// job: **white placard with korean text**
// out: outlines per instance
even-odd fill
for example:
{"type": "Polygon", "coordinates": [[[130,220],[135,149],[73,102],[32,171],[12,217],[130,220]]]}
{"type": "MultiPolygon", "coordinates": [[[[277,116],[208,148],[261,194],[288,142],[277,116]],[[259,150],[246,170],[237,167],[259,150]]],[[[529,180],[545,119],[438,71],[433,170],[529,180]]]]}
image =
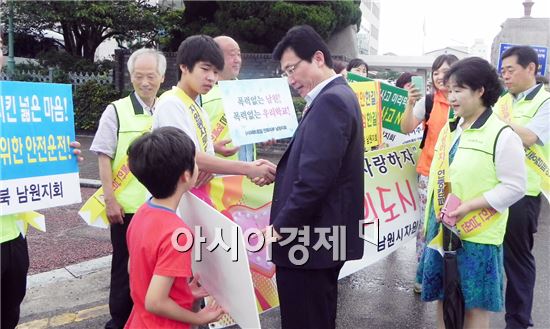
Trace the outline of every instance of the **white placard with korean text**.
{"type": "Polygon", "coordinates": [[[283,78],[272,78],[268,79],[236,80],[218,81],[225,113],[228,123],[230,134],[234,145],[242,145],[266,141],[272,139],[281,139],[291,137],[298,125],[295,111],[287,80],[283,78]]]}

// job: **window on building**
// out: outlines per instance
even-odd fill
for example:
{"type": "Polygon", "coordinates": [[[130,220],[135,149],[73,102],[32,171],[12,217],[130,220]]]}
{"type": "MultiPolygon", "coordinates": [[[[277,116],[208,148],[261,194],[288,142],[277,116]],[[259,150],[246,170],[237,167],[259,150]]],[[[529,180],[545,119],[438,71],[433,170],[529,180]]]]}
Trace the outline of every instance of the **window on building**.
{"type": "Polygon", "coordinates": [[[378,28],[373,25],[371,31],[371,35],[374,39],[379,40],[379,32],[378,28]]]}
{"type": "Polygon", "coordinates": [[[380,11],[379,4],[375,3],[373,3],[372,8],[372,12],[375,17],[379,18],[380,16],[380,11]]]}
{"type": "Polygon", "coordinates": [[[366,7],[370,10],[371,10],[372,4],[372,0],[367,0],[365,1],[366,7]]]}

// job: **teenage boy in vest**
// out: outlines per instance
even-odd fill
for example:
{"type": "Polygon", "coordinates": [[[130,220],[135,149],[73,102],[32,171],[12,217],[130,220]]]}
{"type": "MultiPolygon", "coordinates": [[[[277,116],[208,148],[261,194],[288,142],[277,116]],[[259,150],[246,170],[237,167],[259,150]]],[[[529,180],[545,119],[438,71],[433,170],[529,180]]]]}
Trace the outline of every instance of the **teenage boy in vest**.
{"type": "Polygon", "coordinates": [[[128,266],[130,277],[131,295],[135,303],[125,328],[190,328],[190,325],[203,325],[220,319],[224,312],[219,305],[210,304],[198,312],[191,310],[195,299],[207,296],[207,292],[199,286],[196,276],[192,281],[192,269],[191,250],[181,252],[173,246],[172,238],[175,233],[184,230],[190,234],[177,234],[178,246],[187,245],[186,237],[191,237],[192,231],[176,213],[181,196],[194,186],[199,172],[195,163],[195,146],[188,136],[181,130],[173,127],[162,127],[139,138],[128,149],[129,168],[135,176],[152,194],[152,198],[140,207],[129,226],[127,234],[128,247],[130,258],[128,266]]]}
{"type": "Polygon", "coordinates": [[[246,162],[223,159],[215,157],[208,115],[195,101],[198,96],[208,93],[218,80],[219,74],[224,69],[224,58],[221,49],[211,37],[203,35],[196,35],[187,38],[180,44],[177,54],[177,63],[179,71],[179,80],[176,86],[163,94],[160,98],[153,117],[153,129],[165,126],[171,126],[182,129],[193,141],[197,149],[197,156],[196,160],[200,171],[197,186],[199,186],[208,181],[212,174],[228,174],[245,175],[260,186],[272,183],[275,176],[275,165],[266,160],[257,160],[253,162],[246,162]]]}
{"type": "Polygon", "coordinates": [[[90,149],[98,154],[99,173],[103,189],[107,217],[110,223],[111,240],[113,247],[109,304],[111,318],[105,325],[105,329],[118,328],[123,328],[132,310],[132,300],[130,296],[129,280],[127,268],[128,258],[128,251],[126,237],[128,226],[135,212],[146,200],[147,190],[136,178],[130,177],[127,182],[119,187],[115,196],[112,185],[113,179],[117,173],[127,162],[127,150],[132,141],[150,129],[152,124],[152,114],[156,101],[156,96],[164,77],[166,66],[166,60],[163,54],[153,49],[141,49],[134,52],[130,57],[127,64],[134,91],[128,96],[108,105],[101,117],[98,128],[90,149]]]}
{"type": "MultiPolygon", "coordinates": [[[[29,267],[29,258],[27,240],[21,233],[19,228],[16,223],[21,220],[24,213],[17,213],[15,214],[0,216],[0,239],[1,271],[0,304],[1,308],[0,313],[0,328],[11,329],[16,327],[20,318],[20,306],[26,294],[26,289],[27,275],[29,267]]],[[[83,160],[80,149],[80,143],[73,141],[70,145],[79,162],[83,160]]],[[[0,28],[0,72],[2,71],[4,50],[2,37],[2,31],[0,28]]]]}
{"type": "MultiPolygon", "coordinates": [[[[506,328],[526,328],[533,325],[531,314],[536,271],[534,258],[532,251],[540,208],[541,198],[540,194],[542,177],[528,165],[530,161],[526,156],[527,172],[527,191],[525,196],[511,207],[504,242],[504,265],[507,277],[507,283],[505,300],[506,312],[506,328]]],[[[515,46],[505,51],[502,55],[502,68],[501,73],[508,92],[500,98],[495,107],[496,112],[503,120],[509,124],[520,137],[527,152],[533,152],[544,157],[548,160],[548,153],[550,138],[550,93],[545,90],[542,84],[536,84],[536,77],[538,66],[538,54],[529,46],[515,46]]]]}

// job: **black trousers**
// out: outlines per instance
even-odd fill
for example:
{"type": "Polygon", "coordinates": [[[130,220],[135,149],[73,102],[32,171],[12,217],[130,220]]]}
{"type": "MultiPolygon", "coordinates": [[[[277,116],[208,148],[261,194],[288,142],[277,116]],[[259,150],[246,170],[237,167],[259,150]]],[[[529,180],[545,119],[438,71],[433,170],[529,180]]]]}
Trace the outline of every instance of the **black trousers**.
{"type": "Polygon", "coordinates": [[[109,307],[111,318],[105,325],[105,329],[122,329],[127,321],[131,312],[133,306],[133,302],[130,295],[130,289],[128,269],[128,262],[129,256],[126,235],[133,214],[125,214],[123,224],[114,224],[110,226],[111,239],[113,250],[112,256],[111,279],[109,298],[109,307]]]}
{"type": "Polygon", "coordinates": [[[20,235],[15,239],[1,243],[1,311],[0,315],[1,319],[1,329],[11,329],[15,328],[19,321],[20,315],[20,306],[24,298],[26,291],[26,283],[29,266],[29,258],[27,240],[20,235]]]}
{"type": "Polygon", "coordinates": [[[536,272],[535,259],[532,253],[534,242],[534,234],[537,230],[541,199],[539,194],[537,197],[529,196],[524,197],[509,208],[509,215],[504,242],[504,265],[507,278],[507,283],[505,295],[505,303],[506,313],[505,317],[507,329],[526,328],[533,325],[531,314],[533,302],[533,293],[535,284],[536,272]]]}
{"type": "Polygon", "coordinates": [[[344,263],[339,263],[334,267],[326,269],[316,269],[312,270],[297,268],[276,267],[276,274],[277,288],[280,302],[281,324],[282,329],[334,329],[335,325],[337,309],[338,285],[338,275],[344,263]]]}

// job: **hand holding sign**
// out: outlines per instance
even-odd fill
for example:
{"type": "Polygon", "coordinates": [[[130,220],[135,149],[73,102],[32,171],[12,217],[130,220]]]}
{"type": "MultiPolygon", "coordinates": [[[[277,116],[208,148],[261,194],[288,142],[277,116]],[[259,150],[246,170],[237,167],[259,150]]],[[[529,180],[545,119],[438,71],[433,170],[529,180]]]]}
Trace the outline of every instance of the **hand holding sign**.
{"type": "Polygon", "coordinates": [[[239,150],[239,146],[231,147],[227,147],[227,144],[231,143],[231,139],[224,139],[218,141],[214,143],[214,147],[215,153],[222,155],[225,157],[228,157],[234,155],[239,150]]]}

